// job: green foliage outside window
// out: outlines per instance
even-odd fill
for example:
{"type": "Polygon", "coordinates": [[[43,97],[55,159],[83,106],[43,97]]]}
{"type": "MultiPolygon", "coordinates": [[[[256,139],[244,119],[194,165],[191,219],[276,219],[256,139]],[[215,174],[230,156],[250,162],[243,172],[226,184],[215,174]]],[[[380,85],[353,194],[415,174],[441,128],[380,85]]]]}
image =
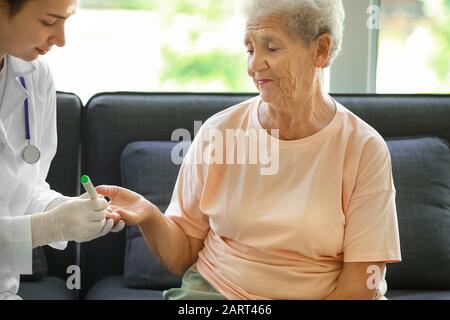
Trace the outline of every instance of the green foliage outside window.
{"type": "Polygon", "coordinates": [[[81,0],[81,7],[88,9],[113,9],[134,10],[153,10],[156,8],[158,1],[154,0],[81,0]]]}
{"type": "Polygon", "coordinates": [[[179,54],[173,51],[169,48],[165,47],[163,50],[163,55],[166,65],[161,76],[161,81],[173,81],[175,78],[178,83],[183,84],[197,83],[200,86],[206,82],[221,80],[228,90],[235,91],[243,91],[247,83],[247,76],[245,72],[246,68],[245,61],[242,61],[241,54],[228,54],[218,50],[214,50],[204,54],[179,54]]]}
{"type": "Polygon", "coordinates": [[[434,18],[431,23],[432,31],[434,36],[436,40],[437,49],[431,60],[432,66],[441,81],[450,83],[450,0],[442,0],[441,7],[441,11],[439,16],[434,18]]]}
{"type": "MultiPolygon", "coordinates": [[[[182,50],[169,39],[162,49],[163,67],[160,78],[162,82],[174,82],[182,86],[195,83],[200,87],[212,82],[222,82],[222,91],[254,91],[255,89],[251,86],[246,73],[246,52],[243,44],[241,51],[235,52],[214,46],[221,43],[221,39],[214,39],[213,43],[206,53],[200,44],[205,32],[212,30],[223,28],[223,24],[233,15],[234,5],[233,1],[208,1],[177,0],[171,1],[171,5],[166,4],[166,9],[161,11],[166,12],[165,21],[169,26],[181,17],[193,21],[193,23],[186,24],[184,30],[191,43],[188,50],[182,50]]],[[[238,36],[235,40],[237,44],[242,44],[242,39],[238,36]]]]}
{"type": "MultiPolygon", "coordinates": [[[[162,85],[169,84],[171,89],[186,88],[189,84],[192,91],[193,84],[200,90],[209,91],[208,85],[213,83],[218,91],[254,91],[246,72],[246,52],[243,44],[240,52],[217,47],[216,43],[220,44],[222,40],[216,38],[207,49],[198,44],[205,41],[203,37],[205,32],[223,29],[223,24],[228,21],[234,13],[234,1],[188,0],[167,0],[163,1],[143,0],[81,0],[81,8],[92,9],[119,9],[156,11],[162,22],[162,28],[168,30],[179,18],[187,22],[177,33],[177,40],[169,35],[161,47],[162,67],[160,71],[160,81],[162,85]],[[180,48],[177,43],[178,37],[185,37],[189,43],[188,50],[180,48]]],[[[242,44],[242,39],[238,36],[235,40],[237,44],[242,44]]]]}

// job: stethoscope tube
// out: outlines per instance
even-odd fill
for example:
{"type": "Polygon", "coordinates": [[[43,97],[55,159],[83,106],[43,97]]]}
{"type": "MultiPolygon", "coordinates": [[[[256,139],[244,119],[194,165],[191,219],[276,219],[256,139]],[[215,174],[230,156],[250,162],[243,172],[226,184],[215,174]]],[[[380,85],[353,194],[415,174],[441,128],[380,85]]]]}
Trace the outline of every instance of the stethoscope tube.
{"type": "MultiPolygon", "coordinates": [[[[29,104],[28,97],[27,97],[24,102],[25,123],[25,132],[26,136],[25,137],[28,142],[30,142],[31,138],[30,128],[29,119],[29,104]]],[[[27,90],[26,83],[24,77],[20,77],[20,81],[25,90],[27,90]]]]}
{"type": "MultiPolygon", "coordinates": [[[[25,129],[25,137],[28,143],[25,147],[22,152],[22,157],[25,162],[29,164],[33,164],[37,163],[40,159],[40,150],[35,146],[31,144],[31,134],[30,130],[29,111],[29,101],[27,97],[24,102],[25,129]]],[[[27,90],[26,83],[24,77],[20,77],[21,84],[25,90],[27,90]]]]}

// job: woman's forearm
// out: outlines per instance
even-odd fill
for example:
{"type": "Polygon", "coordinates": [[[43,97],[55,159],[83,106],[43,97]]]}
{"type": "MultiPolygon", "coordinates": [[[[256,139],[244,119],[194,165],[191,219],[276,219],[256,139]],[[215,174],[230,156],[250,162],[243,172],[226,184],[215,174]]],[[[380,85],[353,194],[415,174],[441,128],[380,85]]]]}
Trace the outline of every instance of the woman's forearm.
{"type": "Polygon", "coordinates": [[[196,258],[192,251],[190,240],[183,230],[174,222],[168,218],[155,206],[147,211],[152,209],[152,213],[148,214],[149,218],[139,225],[140,228],[147,243],[163,264],[172,272],[176,274],[181,275],[194,263],[196,258]]]}
{"type": "Polygon", "coordinates": [[[377,297],[382,295],[378,288],[382,279],[383,271],[385,267],[385,262],[344,262],[342,271],[337,281],[336,288],[326,299],[329,300],[375,300],[377,297]],[[370,281],[375,275],[369,272],[374,266],[378,271],[375,284],[370,281]]]}

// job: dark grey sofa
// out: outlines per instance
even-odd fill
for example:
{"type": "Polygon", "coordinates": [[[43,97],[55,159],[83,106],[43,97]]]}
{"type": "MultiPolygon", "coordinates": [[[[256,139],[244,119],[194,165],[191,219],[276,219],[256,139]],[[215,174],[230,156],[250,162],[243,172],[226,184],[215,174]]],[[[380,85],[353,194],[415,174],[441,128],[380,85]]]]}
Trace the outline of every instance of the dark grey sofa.
{"type": "MultiPolygon", "coordinates": [[[[403,259],[403,263],[388,265],[387,277],[389,288],[387,297],[393,299],[450,299],[450,189],[450,153],[447,143],[450,139],[450,96],[420,95],[334,95],[336,99],[379,131],[387,141],[392,154],[394,178],[397,189],[397,203],[403,259]]],[[[87,105],[84,116],[83,172],[90,175],[95,184],[112,184],[126,186],[146,196],[164,211],[169,201],[177,173],[178,167],[170,162],[171,134],[176,129],[185,128],[193,135],[195,119],[204,121],[213,114],[248,98],[252,95],[218,94],[157,94],[109,93],[96,95],[87,105]]],[[[138,230],[130,228],[125,231],[81,245],[81,264],[83,271],[83,286],[81,294],[83,299],[161,299],[161,291],[179,284],[179,279],[163,269],[148,250],[138,230]]]]}
{"type": "MultiPolygon", "coordinates": [[[[450,299],[450,208],[450,153],[447,143],[450,139],[450,95],[333,95],[336,99],[371,125],[387,140],[393,161],[394,180],[397,190],[397,204],[403,263],[388,265],[387,277],[389,288],[387,297],[391,299],[450,299]]],[[[123,185],[146,196],[164,211],[170,198],[178,169],[170,160],[170,152],[175,143],[170,141],[172,132],[180,128],[188,129],[193,137],[195,120],[204,121],[213,114],[252,96],[235,94],[181,94],[105,93],[94,96],[85,107],[83,113],[65,105],[69,100],[74,103],[77,98],[65,100],[63,94],[58,100],[58,131],[60,136],[58,153],[48,179],[56,189],[72,195],[78,192],[79,167],[74,163],[69,166],[67,160],[76,162],[79,154],[74,153],[77,138],[64,143],[68,131],[78,132],[80,122],[82,127],[82,173],[89,174],[95,185],[104,184],[123,185]],[[62,182],[70,183],[70,187],[63,187],[62,182]]],[[[65,298],[68,290],[54,290],[48,281],[56,280],[60,289],[67,276],[65,269],[74,261],[80,265],[82,278],[80,299],[161,299],[162,290],[178,285],[181,280],[164,269],[148,250],[136,227],[78,246],[74,245],[66,252],[45,248],[50,276],[41,281],[25,282],[21,285],[21,294],[26,298],[46,298],[40,289],[55,293],[51,298],[65,298]],[[75,255],[79,250],[80,260],[75,255]]]]}

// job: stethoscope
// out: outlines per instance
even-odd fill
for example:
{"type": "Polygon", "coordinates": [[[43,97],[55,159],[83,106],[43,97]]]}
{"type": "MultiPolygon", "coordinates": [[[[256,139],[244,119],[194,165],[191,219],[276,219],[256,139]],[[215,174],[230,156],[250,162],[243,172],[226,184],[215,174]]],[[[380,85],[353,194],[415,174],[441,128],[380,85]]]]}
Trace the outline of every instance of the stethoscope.
{"type": "MultiPolygon", "coordinates": [[[[22,152],[22,157],[25,162],[29,164],[33,164],[37,163],[40,159],[41,155],[40,150],[35,146],[31,144],[31,138],[29,118],[29,102],[27,97],[24,102],[25,125],[25,136],[28,143],[24,148],[22,152]]],[[[24,77],[20,77],[20,81],[25,90],[27,90],[26,83],[24,77]]]]}

